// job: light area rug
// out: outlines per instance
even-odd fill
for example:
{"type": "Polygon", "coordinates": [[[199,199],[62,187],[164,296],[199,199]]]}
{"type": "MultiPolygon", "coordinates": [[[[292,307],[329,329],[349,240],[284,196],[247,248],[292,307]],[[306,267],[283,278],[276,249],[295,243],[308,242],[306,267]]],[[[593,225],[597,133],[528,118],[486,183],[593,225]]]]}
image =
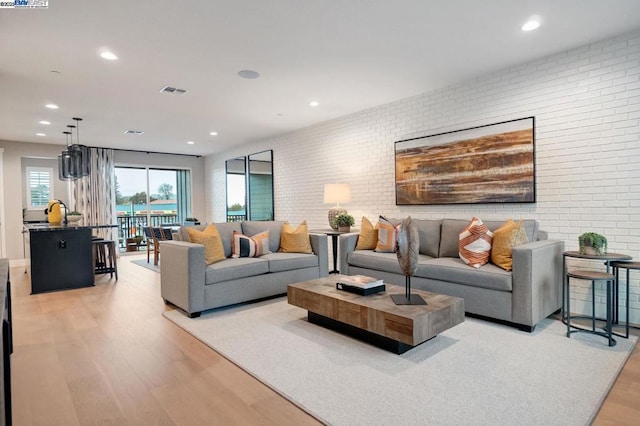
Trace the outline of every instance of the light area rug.
{"type": "Polygon", "coordinates": [[[147,262],[146,257],[143,259],[132,260],[131,263],[141,266],[159,273],[160,271],[160,267],[158,264],[157,266],[153,264],[153,260],[147,262]]]}
{"type": "Polygon", "coordinates": [[[207,312],[197,319],[190,319],[178,310],[164,312],[167,318],[324,423],[338,425],[450,425],[454,424],[477,425],[552,425],[586,425],[592,420],[638,339],[619,339],[616,347],[608,347],[604,338],[582,333],[566,337],[566,326],[557,320],[545,319],[532,334],[508,327],[472,318],[400,356],[308,322],[305,310],[287,304],[286,299],[281,298],[254,304],[207,312]]]}

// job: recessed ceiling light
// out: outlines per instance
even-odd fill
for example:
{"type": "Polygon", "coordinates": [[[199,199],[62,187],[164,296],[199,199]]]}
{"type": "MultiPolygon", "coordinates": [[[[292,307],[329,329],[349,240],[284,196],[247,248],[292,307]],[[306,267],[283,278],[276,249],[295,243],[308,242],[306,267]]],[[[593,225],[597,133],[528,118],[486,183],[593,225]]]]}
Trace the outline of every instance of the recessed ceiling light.
{"type": "Polygon", "coordinates": [[[315,101],[312,101],[308,104],[312,107],[315,107],[319,105],[319,102],[315,101]]]}
{"type": "Polygon", "coordinates": [[[44,133],[36,133],[36,135],[42,137],[46,136],[46,134],[44,133]]]}
{"type": "Polygon", "coordinates": [[[260,75],[258,72],[251,70],[242,70],[238,72],[238,74],[241,78],[248,79],[256,79],[260,77],[260,75]]]}
{"type": "Polygon", "coordinates": [[[54,104],[46,104],[45,107],[51,109],[58,109],[59,107],[58,105],[54,104]]]}
{"type": "Polygon", "coordinates": [[[211,136],[217,136],[218,134],[217,132],[213,131],[209,133],[211,136]]]}
{"type": "Polygon", "coordinates": [[[119,57],[112,52],[108,51],[103,51],[105,52],[100,53],[100,55],[103,59],[110,60],[117,60],[118,58],[119,57]]]}
{"type": "Polygon", "coordinates": [[[193,141],[187,141],[187,144],[192,145],[196,143],[193,141]]]}
{"type": "Polygon", "coordinates": [[[531,31],[536,29],[540,26],[540,22],[539,21],[535,19],[532,19],[528,21],[521,27],[522,31],[531,31]]]}
{"type": "Polygon", "coordinates": [[[44,120],[40,121],[39,120],[39,124],[46,125],[50,125],[51,123],[51,122],[44,120]]]}

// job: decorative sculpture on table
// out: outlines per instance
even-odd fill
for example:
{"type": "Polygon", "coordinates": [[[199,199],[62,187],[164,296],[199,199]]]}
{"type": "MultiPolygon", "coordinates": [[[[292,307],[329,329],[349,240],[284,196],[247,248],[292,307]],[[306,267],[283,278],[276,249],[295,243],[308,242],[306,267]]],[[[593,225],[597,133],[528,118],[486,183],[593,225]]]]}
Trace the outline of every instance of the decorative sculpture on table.
{"type": "Polygon", "coordinates": [[[419,253],[419,235],[417,227],[410,216],[401,222],[396,242],[396,252],[399,264],[402,271],[405,276],[405,294],[396,294],[391,296],[396,305],[427,305],[426,301],[419,295],[411,295],[411,276],[416,272],[419,253]]]}

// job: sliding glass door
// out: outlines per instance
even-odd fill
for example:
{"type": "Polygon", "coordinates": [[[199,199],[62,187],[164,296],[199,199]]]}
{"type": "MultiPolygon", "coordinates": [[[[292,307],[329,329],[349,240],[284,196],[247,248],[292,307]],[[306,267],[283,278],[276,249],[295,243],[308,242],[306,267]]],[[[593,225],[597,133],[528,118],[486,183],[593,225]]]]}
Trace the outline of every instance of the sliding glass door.
{"type": "Polygon", "coordinates": [[[177,225],[183,223],[185,219],[191,215],[191,191],[190,172],[186,170],[177,170],[153,168],[115,167],[116,181],[116,198],[119,230],[122,247],[137,249],[143,242],[144,237],[143,228],[147,226],[159,227],[177,225]]]}

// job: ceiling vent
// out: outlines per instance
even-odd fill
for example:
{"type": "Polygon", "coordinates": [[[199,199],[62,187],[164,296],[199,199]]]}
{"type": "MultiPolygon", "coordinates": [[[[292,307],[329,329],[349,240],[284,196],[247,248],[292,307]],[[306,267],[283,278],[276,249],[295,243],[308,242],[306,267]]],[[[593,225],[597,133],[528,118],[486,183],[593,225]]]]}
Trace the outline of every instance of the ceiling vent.
{"type": "Polygon", "coordinates": [[[165,93],[177,95],[184,95],[187,91],[183,89],[179,89],[174,87],[169,86],[165,86],[158,92],[163,93],[165,93]]]}
{"type": "Polygon", "coordinates": [[[127,130],[123,133],[128,134],[137,135],[141,135],[145,132],[142,131],[132,130],[127,130]]]}

